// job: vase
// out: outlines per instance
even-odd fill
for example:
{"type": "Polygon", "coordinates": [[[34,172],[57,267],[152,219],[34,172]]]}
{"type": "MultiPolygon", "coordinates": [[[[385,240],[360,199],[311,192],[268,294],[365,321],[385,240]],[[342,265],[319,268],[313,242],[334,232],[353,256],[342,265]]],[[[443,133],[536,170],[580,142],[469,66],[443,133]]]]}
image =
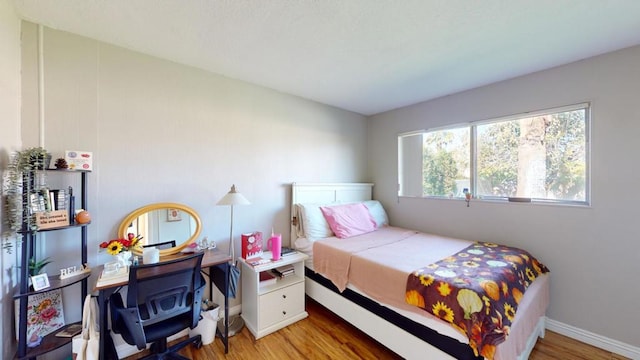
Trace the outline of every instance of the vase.
{"type": "Polygon", "coordinates": [[[130,264],[130,260],[132,256],[132,255],[131,251],[125,250],[124,250],[117,254],[116,255],[117,261],[123,265],[124,266],[129,266],[130,264]]]}

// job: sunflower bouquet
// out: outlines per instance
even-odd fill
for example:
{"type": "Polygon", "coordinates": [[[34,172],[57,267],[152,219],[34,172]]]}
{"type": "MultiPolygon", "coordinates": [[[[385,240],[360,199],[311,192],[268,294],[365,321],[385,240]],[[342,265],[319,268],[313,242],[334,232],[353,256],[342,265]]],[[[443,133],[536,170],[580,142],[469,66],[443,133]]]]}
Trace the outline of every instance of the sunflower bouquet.
{"type": "Polygon", "coordinates": [[[130,251],[137,246],[139,242],[143,237],[139,235],[135,236],[130,233],[127,239],[121,238],[103,242],[100,244],[100,248],[106,249],[107,253],[112,255],[116,255],[124,251],[130,251]]]}

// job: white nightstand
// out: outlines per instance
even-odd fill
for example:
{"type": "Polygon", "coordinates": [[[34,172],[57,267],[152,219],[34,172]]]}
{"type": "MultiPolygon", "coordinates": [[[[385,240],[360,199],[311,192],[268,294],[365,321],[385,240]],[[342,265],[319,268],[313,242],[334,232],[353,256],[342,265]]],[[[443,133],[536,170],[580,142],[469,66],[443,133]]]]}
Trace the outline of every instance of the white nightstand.
{"type": "MultiPolygon", "coordinates": [[[[304,262],[308,256],[300,252],[283,257],[280,260],[254,266],[249,265],[244,259],[238,259],[242,266],[241,270],[242,282],[242,317],[251,333],[258,339],[302,319],[306,318],[308,314],[305,310],[305,295],[304,262]],[[259,275],[261,271],[268,271],[287,264],[292,264],[295,270],[293,274],[279,279],[273,284],[260,286],[259,275]]],[[[271,259],[271,252],[264,252],[262,259],[271,259]]],[[[256,261],[252,259],[247,262],[256,261]]]]}

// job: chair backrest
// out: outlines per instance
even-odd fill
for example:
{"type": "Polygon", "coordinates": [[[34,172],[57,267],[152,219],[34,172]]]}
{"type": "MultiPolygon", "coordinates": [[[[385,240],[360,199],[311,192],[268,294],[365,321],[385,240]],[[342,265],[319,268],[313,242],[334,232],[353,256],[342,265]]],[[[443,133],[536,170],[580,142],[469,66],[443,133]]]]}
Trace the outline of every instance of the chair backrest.
{"type": "Polygon", "coordinates": [[[200,315],[201,298],[194,299],[194,296],[202,296],[202,281],[200,271],[203,253],[194,253],[193,255],[180,257],[176,259],[148,265],[131,266],[130,269],[127,298],[127,308],[138,307],[140,318],[144,326],[160,322],[165,320],[193,310],[194,306],[198,306],[194,314],[194,322],[198,323],[195,314],[200,315]]]}
{"type": "Polygon", "coordinates": [[[176,246],[176,242],[175,240],[171,240],[169,241],[168,241],[156,243],[144,245],[142,246],[143,248],[156,247],[159,249],[165,249],[172,248],[176,246]]]}

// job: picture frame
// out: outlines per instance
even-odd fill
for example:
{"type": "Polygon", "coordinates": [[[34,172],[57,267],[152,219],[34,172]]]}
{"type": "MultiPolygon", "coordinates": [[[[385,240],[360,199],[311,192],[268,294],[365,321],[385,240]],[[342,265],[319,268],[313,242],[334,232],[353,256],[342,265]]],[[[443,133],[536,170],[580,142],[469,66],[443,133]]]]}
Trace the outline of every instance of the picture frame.
{"type": "Polygon", "coordinates": [[[51,285],[50,284],[48,277],[46,273],[45,273],[37,275],[31,276],[31,280],[33,288],[36,291],[47,288],[51,285]]]}
{"type": "Polygon", "coordinates": [[[178,209],[173,208],[169,208],[168,210],[167,208],[167,221],[181,221],[181,211],[178,209]]]}

